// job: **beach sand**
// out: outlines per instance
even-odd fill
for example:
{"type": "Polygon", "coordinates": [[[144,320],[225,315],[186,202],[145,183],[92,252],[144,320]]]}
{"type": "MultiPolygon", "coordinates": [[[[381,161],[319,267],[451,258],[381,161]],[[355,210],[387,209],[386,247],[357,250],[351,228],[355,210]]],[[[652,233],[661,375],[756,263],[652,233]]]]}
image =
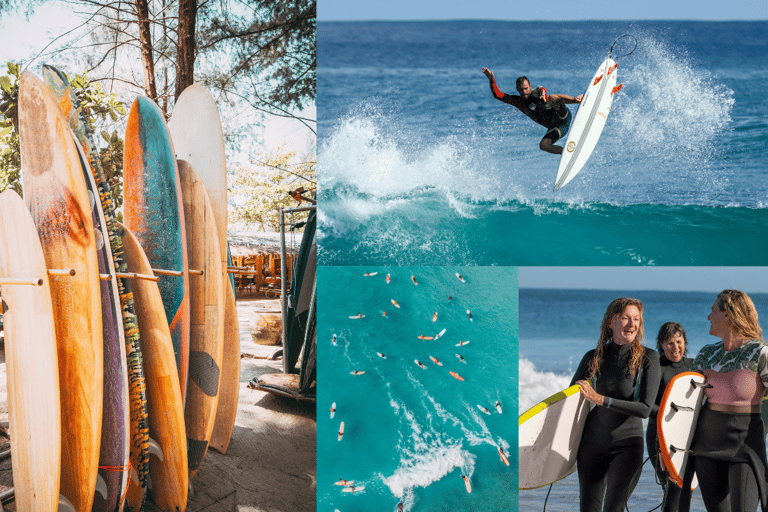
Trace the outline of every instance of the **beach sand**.
{"type": "MultiPolygon", "coordinates": [[[[248,325],[251,315],[258,308],[279,309],[279,301],[257,298],[238,298],[237,303],[242,354],[239,405],[233,436],[226,456],[209,450],[198,472],[191,481],[193,491],[188,500],[187,511],[225,512],[277,511],[292,512],[314,512],[316,507],[316,433],[315,404],[248,389],[247,384],[252,378],[269,373],[281,373],[282,360],[268,360],[278,347],[256,345],[252,341],[248,325]]],[[[0,350],[0,426],[8,427],[7,387],[4,350],[0,350]]],[[[0,493],[13,486],[10,458],[0,462],[0,493]]],[[[9,442],[0,430],[0,451],[9,442]]],[[[160,510],[148,502],[143,510],[154,512],[160,510]]],[[[14,503],[4,506],[7,511],[15,510],[14,503]]]]}

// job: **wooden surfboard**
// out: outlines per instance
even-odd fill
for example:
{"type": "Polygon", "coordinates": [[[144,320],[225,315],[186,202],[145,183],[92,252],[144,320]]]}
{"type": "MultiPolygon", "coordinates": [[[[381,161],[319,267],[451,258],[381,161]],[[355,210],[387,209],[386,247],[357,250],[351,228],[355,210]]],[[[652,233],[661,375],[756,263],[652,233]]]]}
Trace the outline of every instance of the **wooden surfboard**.
{"type": "Polygon", "coordinates": [[[110,247],[106,237],[107,230],[106,223],[100,202],[97,198],[95,184],[79,144],[77,143],[91,207],[99,270],[99,274],[112,276],[111,280],[100,280],[103,346],[103,404],[101,441],[98,472],[106,484],[107,496],[95,493],[93,511],[112,511],[122,507],[130,473],[129,454],[130,422],[128,396],[128,382],[124,335],[114,267],[110,247]]]}
{"type": "MultiPolygon", "coordinates": [[[[185,511],[187,502],[188,482],[188,461],[183,406],[171,336],[160,293],[157,283],[146,280],[135,280],[133,287],[138,324],[141,338],[146,387],[149,429],[150,435],[159,445],[163,453],[162,459],[152,455],[149,470],[153,485],[151,492],[158,507],[162,510],[185,511]]],[[[128,271],[152,276],[151,266],[136,237],[124,226],[118,224],[124,247],[128,271]]]]}
{"type": "Polygon", "coordinates": [[[175,155],[163,114],[156,104],[146,97],[138,97],[134,102],[129,114],[126,128],[124,158],[124,212],[125,224],[135,235],[144,249],[152,268],[182,272],[182,276],[160,275],[159,286],[174,345],[182,397],[186,397],[189,356],[189,281],[183,208],[175,155]]]}
{"type": "Polygon", "coordinates": [[[29,71],[22,73],[19,91],[19,115],[22,173],[25,201],[38,230],[48,269],[72,268],[76,275],[50,278],[50,284],[56,329],[61,403],[62,440],[61,445],[61,493],[79,510],[91,510],[95,491],[101,432],[103,381],[103,359],[101,307],[99,292],[98,263],[88,197],[79,157],[68,125],[51,94],[42,82],[29,71]]]}
{"type": "Polygon", "coordinates": [[[189,378],[187,397],[185,404],[185,419],[188,448],[188,461],[191,479],[199,468],[207,451],[216,418],[223,354],[224,326],[224,311],[223,288],[230,285],[222,276],[218,234],[212,208],[202,181],[193,167],[184,160],[178,160],[178,165],[186,225],[188,262],[191,268],[203,271],[203,275],[190,275],[190,294],[191,324],[189,378]]]}
{"type": "MultiPolygon", "coordinates": [[[[136,510],[140,509],[146,490],[148,470],[149,448],[145,387],[139,338],[131,285],[129,280],[117,277],[116,281],[123,327],[129,387],[130,439],[131,466],[136,478],[131,478],[126,499],[129,506],[136,510]]],[[[85,154],[98,193],[104,216],[108,238],[115,270],[120,273],[127,272],[121,239],[117,232],[115,208],[110,188],[104,175],[93,135],[88,124],[78,109],[79,103],[65,75],[52,66],[43,65],[43,80],[55,97],[63,114],[85,154]]]]}
{"type": "Polygon", "coordinates": [[[239,403],[241,363],[241,357],[239,331],[239,323],[234,290],[225,279],[227,284],[224,288],[224,327],[224,346],[221,381],[219,395],[219,401],[213,430],[210,442],[210,447],[225,455],[232,436],[239,403]]]}
{"type": "MultiPolygon", "coordinates": [[[[221,252],[222,278],[230,282],[230,277],[226,272],[228,257],[227,231],[228,227],[227,178],[224,139],[219,113],[214,99],[208,90],[201,85],[193,84],[184,90],[175,104],[169,127],[178,158],[189,162],[198,173],[204,184],[213,209],[219,240],[219,248],[221,252]]],[[[240,341],[234,289],[231,294],[225,291],[225,317],[224,357],[222,365],[222,377],[219,393],[219,402],[210,447],[225,454],[233,431],[238,406],[240,386],[240,341]]]]}
{"type": "Polygon", "coordinates": [[[5,339],[5,359],[7,375],[9,421],[11,432],[21,432],[25,434],[11,436],[11,452],[16,510],[27,512],[41,511],[54,512],[58,509],[61,451],[61,438],[59,380],[54,320],[47,269],[37,230],[23,201],[13,190],[0,193],[0,278],[22,277],[40,279],[43,286],[19,285],[1,285],[5,339]]]}

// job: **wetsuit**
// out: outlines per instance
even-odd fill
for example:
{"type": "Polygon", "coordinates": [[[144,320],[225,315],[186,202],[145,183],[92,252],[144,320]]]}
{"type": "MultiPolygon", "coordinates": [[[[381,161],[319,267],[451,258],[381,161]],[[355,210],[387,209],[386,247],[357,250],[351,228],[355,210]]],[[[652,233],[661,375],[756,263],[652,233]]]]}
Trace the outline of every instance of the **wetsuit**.
{"type": "MultiPolygon", "coordinates": [[[[704,503],[708,512],[718,511],[737,512],[754,512],[762,501],[762,510],[768,510],[768,489],[766,485],[766,469],[768,465],[763,423],[760,413],[731,413],[712,410],[705,405],[700,412],[691,448],[693,457],[686,470],[681,502],[681,510],[688,510],[690,503],[690,493],[688,483],[691,478],[691,468],[695,469],[704,503]]],[[[693,362],[690,370],[702,373],[713,387],[704,390],[708,403],[741,407],[759,405],[768,386],[768,345],[758,340],[752,340],[735,349],[726,352],[722,342],[704,347],[693,362]]]]}
{"type": "Polygon", "coordinates": [[[541,98],[535,98],[532,94],[525,99],[518,95],[511,95],[501,92],[498,88],[494,79],[490,83],[491,90],[494,97],[499,100],[515,107],[535,122],[549,129],[543,138],[548,138],[553,143],[567,134],[571,121],[571,114],[569,109],[563,104],[559,103],[555,104],[548,102],[541,98]]]}
{"type": "Polygon", "coordinates": [[[660,404],[667,386],[674,376],[689,370],[693,361],[693,358],[684,358],[677,362],[673,362],[661,355],[660,359],[661,381],[655,403],[652,408],[648,423],[646,434],[646,446],[658,478],[666,490],[664,507],[663,512],[678,512],[681,488],[672,482],[667,480],[667,474],[660,466],[658,454],[657,419],[660,404]]]}
{"type": "MultiPolygon", "coordinates": [[[[642,418],[648,418],[656,397],[660,380],[659,356],[655,350],[644,347],[645,353],[641,363],[642,373],[638,379],[629,374],[630,344],[620,346],[610,341],[604,348],[600,371],[594,384],[596,391],[606,397],[604,405],[594,407],[588,415],[577,456],[577,465],[580,488],[580,512],[621,512],[637,482],[643,459],[643,431],[642,418]]],[[[594,354],[592,349],[583,358],[571,383],[587,378],[588,368],[594,354]]]]}

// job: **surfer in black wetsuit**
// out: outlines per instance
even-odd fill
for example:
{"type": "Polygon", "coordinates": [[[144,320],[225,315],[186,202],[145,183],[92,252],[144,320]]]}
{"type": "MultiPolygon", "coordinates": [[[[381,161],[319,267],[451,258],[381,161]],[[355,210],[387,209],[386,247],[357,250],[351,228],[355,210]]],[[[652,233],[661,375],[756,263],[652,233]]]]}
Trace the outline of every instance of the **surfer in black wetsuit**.
{"type": "Polygon", "coordinates": [[[669,479],[659,458],[659,451],[657,425],[657,417],[665,389],[675,375],[689,370],[694,359],[684,357],[687,352],[688,341],[684,329],[678,322],[667,322],[661,326],[657,336],[657,351],[660,355],[661,381],[655,403],[651,411],[646,432],[646,446],[658,478],[665,490],[663,512],[678,512],[682,489],[669,479]]]}
{"type": "Polygon", "coordinates": [[[570,384],[578,384],[582,395],[595,406],[588,415],[577,455],[577,465],[580,488],[580,512],[622,512],[636,484],[643,461],[643,431],[642,418],[648,418],[656,397],[660,380],[659,356],[655,350],[643,346],[643,327],[642,304],[638,299],[618,298],[609,305],[602,321],[597,348],[585,354],[570,384]]]}
{"type": "Polygon", "coordinates": [[[566,136],[571,122],[571,111],[564,105],[582,102],[583,94],[576,97],[558,94],[548,95],[545,88],[541,87],[532,90],[528,78],[524,76],[518,78],[516,82],[516,89],[520,95],[511,95],[501,92],[496,84],[493,72],[486,68],[481,69],[489,80],[490,86],[494,97],[517,108],[524,114],[537,123],[549,129],[542,139],[539,146],[541,150],[554,154],[561,154],[563,150],[562,146],[553,145],[557,140],[566,136]]]}

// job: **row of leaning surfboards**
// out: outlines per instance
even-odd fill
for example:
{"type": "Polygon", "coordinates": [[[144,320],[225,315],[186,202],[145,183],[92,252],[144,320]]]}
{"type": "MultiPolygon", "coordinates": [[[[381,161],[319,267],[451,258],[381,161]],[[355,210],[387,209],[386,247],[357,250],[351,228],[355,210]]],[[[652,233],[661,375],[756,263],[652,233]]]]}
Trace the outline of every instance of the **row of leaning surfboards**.
{"type": "MultiPolygon", "coordinates": [[[[580,394],[578,385],[574,385],[549,397],[535,405],[519,417],[519,490],[535,489],[555,483],[576,471],[578,449],[592,405],[580,394]]],[[[671,480],[681,487],[697,419],[702,406],[703,390],[707,385],[702,374],[694,372],[685,372],[673,377],[663,395],[656,421],[661,458],[671,480]]],[[[691,484],[692,489],[698,485],[694,474],[691,484]]]]}
{"type": "Polygon", "coordinates": [[[226,168],[221,122],[211,93],[196,84],[186,89],[177,102],[168,126],[160,109],[149,98],[137,97],[128,115],[124,153],[124,225],[117,222],[91,134],[64,74],[49,66],[43,66],[43,80],[27,70],[21,76],[18,105],[24,201],[13,190],[0,193],[0,289],[3,301],[10,428],[15,504],[18,511],[78,510],[140,510],[148,492],[161,510],[185,511],[189,481],[199,468],[209,447],[225,454],[233,432],[240,386],[240,345],[234,290],[227,273],[226,168]]]}

